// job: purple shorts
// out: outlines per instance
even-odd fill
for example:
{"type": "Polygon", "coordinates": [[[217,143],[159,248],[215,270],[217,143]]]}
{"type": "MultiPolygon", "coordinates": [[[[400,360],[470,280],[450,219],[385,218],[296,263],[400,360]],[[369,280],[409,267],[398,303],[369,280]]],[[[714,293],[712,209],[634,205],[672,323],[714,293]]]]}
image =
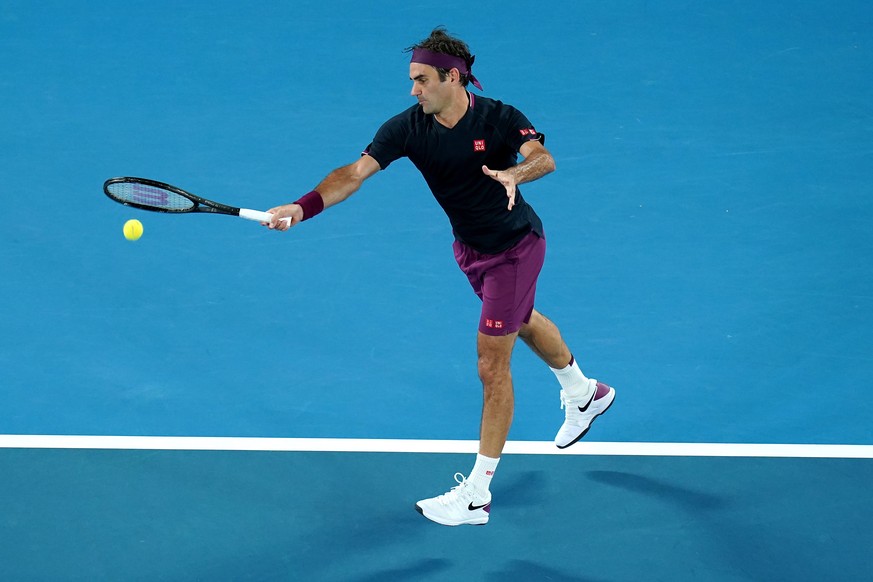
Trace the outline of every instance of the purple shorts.
{"type": "Polygon", "coordinates": [[[525,324],[529,322],[534,305],[536,282],[544,262],[546,242],[532,231],[513,247],[496,255],[483,254],[456,240],[453,245],[456,261],[469,280],[475,292],[483,302],[479,326],[479,331],[486,335],[501,336],[516,332],[525,324]]]}

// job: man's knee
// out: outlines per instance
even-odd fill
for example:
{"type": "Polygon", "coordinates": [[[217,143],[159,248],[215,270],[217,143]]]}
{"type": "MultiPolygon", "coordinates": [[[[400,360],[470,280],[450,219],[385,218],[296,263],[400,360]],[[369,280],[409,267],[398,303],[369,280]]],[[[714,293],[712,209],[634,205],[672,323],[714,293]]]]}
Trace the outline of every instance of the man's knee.
{"type": "Polygon", "coordinates": [[[478,369],[479,377],[486,386],[499,384],[510,376],[510,361],[516,333],[505,336],[489,336],[480,333],[478,349],[478,369]]]}
{"type": "Polygon", "coordinates": [[[501,360],[480,355],[478,362],[478,373],[482,382],[486,387],[500,384],[510,373],[509,364],[501,360]]]}

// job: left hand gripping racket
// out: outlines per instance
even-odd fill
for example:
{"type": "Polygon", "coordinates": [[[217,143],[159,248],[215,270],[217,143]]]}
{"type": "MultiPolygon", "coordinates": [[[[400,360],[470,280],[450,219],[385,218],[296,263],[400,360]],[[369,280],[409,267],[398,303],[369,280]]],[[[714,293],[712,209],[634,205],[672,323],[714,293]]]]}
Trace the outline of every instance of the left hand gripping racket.
{"type": "MultiPolygon", "coordinates": [[[[133,177],[118,177],[107,180],[104,184],[103,189],[106,195],[113,200],[127,206],[149,211],[169,213],[210,213],[230,215],[268,224],[272,217],[271,213],[255,210],[230,206],[203,198],[171,185],[157,181],[133,177]]],[[[284,218],[286,222],[291,218],[284,218]]]]}

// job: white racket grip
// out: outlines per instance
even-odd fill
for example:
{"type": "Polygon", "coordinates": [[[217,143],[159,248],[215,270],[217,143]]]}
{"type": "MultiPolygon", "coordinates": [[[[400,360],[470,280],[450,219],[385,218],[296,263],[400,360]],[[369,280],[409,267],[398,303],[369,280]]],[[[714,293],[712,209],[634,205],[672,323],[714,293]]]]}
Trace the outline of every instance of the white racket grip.
{"type": "MultiPolygon", "coordinates": [[[[240,208],[239,217],[249,220],[266,223],[270,222],[272,217],[272,213],[250,209],[240,208]]],[[[283,218],[283,221],[290,222],[292,218],[283,218]]]]}

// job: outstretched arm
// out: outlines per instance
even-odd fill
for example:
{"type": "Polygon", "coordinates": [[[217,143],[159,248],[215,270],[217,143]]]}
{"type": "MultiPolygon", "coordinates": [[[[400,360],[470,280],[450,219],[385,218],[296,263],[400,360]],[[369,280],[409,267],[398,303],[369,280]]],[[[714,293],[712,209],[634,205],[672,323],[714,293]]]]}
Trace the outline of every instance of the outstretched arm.
{"type": "Polygon", "coordinates": [[[493,170],[483,165],[482,170],[487,175],[504,185],[509,200],[508,210],[512,209],[515,202],[516,186],[520,184],[533,181],[557,169],[551,153],[538,141],[532,140],[523,144],[519,150],[524,159],[520,164],[504,170],[493,170]]]}
{"type": "MultiPolygon", "coordinates": [[[[381,169],[378,163],[372,156],[364,155],[354,163],[335,169],[318,184],[315,190],[321,197],[326,208],[344,201],[360,188],[364,181],[381,169]]],[[[266,225],[271,229],[284,231],[304,220],[304,209],[300,204],[292,203],[275,207],[267,210],[273,215],[271,221],[266,225]],[[290,223],[280,219],[291,217],[290,223]]]]}

